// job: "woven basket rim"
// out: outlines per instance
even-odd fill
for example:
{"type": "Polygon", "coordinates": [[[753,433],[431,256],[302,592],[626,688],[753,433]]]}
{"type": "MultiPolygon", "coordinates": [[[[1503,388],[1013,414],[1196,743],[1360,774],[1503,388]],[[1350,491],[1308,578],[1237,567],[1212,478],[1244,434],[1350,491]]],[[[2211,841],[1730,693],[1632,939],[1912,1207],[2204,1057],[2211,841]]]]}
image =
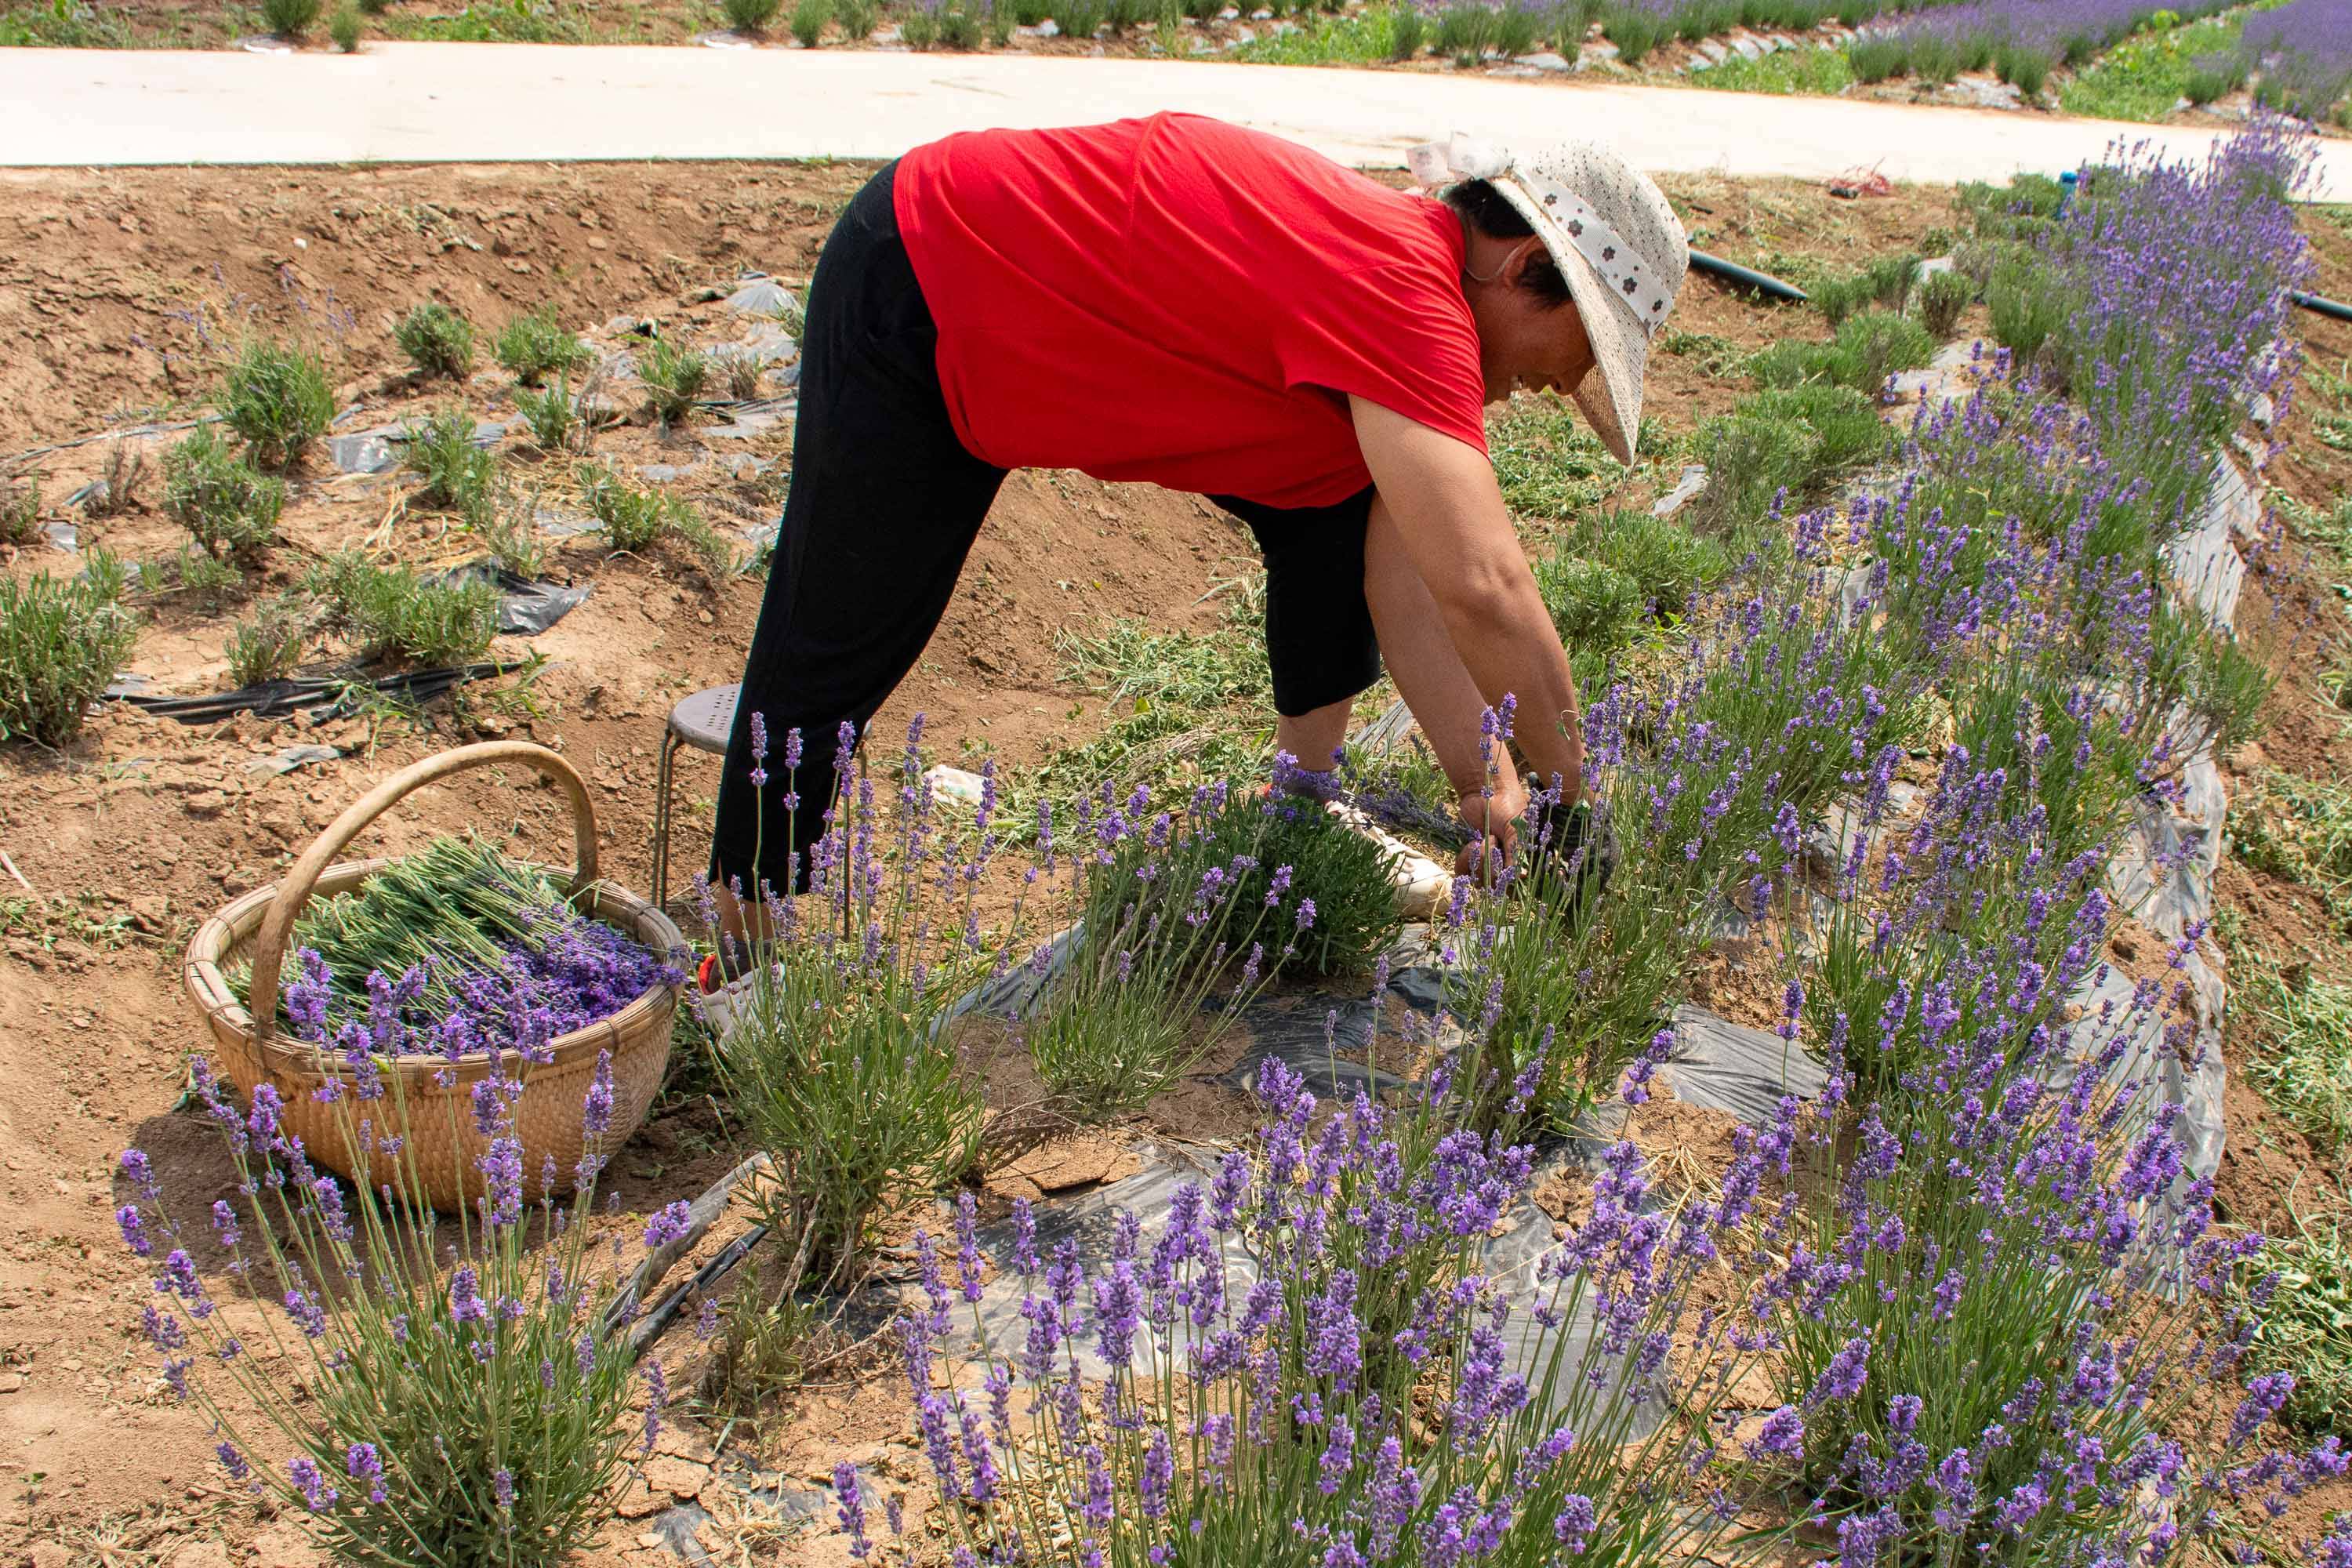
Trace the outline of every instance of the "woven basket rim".
{"type": "MultiPolygon", "coordinates": [[[[210,1025],[232,1031],[255,1050],[252,1016],[230,987],[221,964],[236,945],[253,937],[278,890],[275,881],[238,896],[201,923],[189,941],[184,962],[184,985],[210,1025]]],[[[549,1041],[550,1059],[538,1065],[541,1072],[613,1045],[675,1011],[683,982],[656,983],[614,1012],[549,1041]]],[[[614,883],[600,880],[586,889],[596,919],[618,913],[638,929],[632,933],[644,942],[646,925],[667,940],[657,951],[664,956],[688,949],[684,934],[657,905],[614,883]]],[[[403,1053],[378,1059],[383,1069],[411,1079],[454,1071],[452,1089],[524,1059],[520,1050],[473,1053],[454,1062],[436,1053],[403,1053]]],[[[327,1047],[277,1033],[257,1051],[268,1070],[323,1080],[342,1078],[347,1072],[327,1047]]],[[[341,892],[363,882],[393,858],[339,862],[320,873],[318,892],[341,892]]],[[[523,862],[561,878],[561,868],[523,862]]]]}

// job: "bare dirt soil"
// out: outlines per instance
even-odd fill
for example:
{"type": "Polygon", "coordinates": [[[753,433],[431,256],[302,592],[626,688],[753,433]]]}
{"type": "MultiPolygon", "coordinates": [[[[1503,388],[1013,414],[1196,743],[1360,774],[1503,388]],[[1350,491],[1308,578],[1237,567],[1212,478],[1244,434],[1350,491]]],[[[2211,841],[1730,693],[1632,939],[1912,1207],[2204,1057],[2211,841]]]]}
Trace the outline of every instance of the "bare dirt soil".
{"type": "MultiPolygon", "coordinates": [[[[65,752],[0,751],[0,845],[24,880],[0,879],[0,1196],[18,1216],[0,1246],[0,1564],[135,1563],[304,1568],[317,1561],[295,1528],[224,1494],[196,1417],[169,1398],[132,1324],[148,1280],[114,1236],[118,1152],[146,1146],[188,1206],[205,1206],[230,1179],[209,1131],[177,1107],[199,1031],[180,987],[178,960],[193,925],[236,893],[270,881],[341,806],[403,763],[478,733],[522,733],[563,751],[592,780],[607,876],[646,886],[656,751],[672,701],[739,675],[761,585],[667,550],[613,559],[581,538],[560,541],[552,574],[593,587],[586,602],[544,636],[499,642],[504,658],[534,648],[553,661],[521,701],[308,723],[249,719],[191,728],[112,707],[65,752]],[[341,754],[281,775],[247,768],[282,747],[315,742],[341,754]]],[[[414,381],[390,345],[390,323],[416,300],[441,299],[486,329],[545,300],[608,353],[643,345],[642,324],[710,348],[759,329],[723,301],[746,268],[797,285],[864,169],[836,164],[0,174],[0,459],[30,452],[55,521],[130,559],[172,555],[184,535],[158,511],[152,470],[173,435],[141,438],[152,471],[141,508],[99,521],[60,504],[103,463],[108,445],[81,437],[198,414],[219,356],[247,322],[304,333],[331,356],[350,432],[418,415],[461,395],[479,418],[513,418],[508,379],[483,368],[463,387],[414,381]]],[[[1019,767],[1100,722],[1100,703],[1059,683],[1055,635],[1127,616],[1202,631],[1219,624],[1211,585],[1255,562],[1245,534],[1195,498],[1038,471],[1009,482],[929,652],[879,721],[887,736],[924,710],[935,761],[987,750],[1019,767]]],[[[224,689],[223,637],[252,603],[338,548],[422,568],[470,554],[446,518],[406,504],[399,474],[342,475],[314,458],[266,573],[221,599],[148,595],[132,668],[165,692],[224,689]]],[[[1801,184],[1670,181],[1698,242],[1725,255],[1844,261],[1918,243],[1951,214],[1938,192],[1845,203],[1801,184]]],[[[813,1481],[846,1456],[922,1491],[889,1372],[873,1360],[833,1367],[752,1431],[728,1439],[789,1478],[813,1481]]],[[[694,500],[714,521],[750,528],[774,516],[789,467],[789,419],[747,437],[721,436],[717,414],[666,436],[636,419],[598,437],[599,457],[694,500]]],[[[644,1533],[657,1505],[698,1492],[716,1520],[705,1537],[729,1561],[844,1562],[845,1543],[824,1530],[797,1536],[747,1510],[703,1465],[722,1431],[688,1420],[665,1445],[669,1466],[625,1500],[593,1561],[675,1562],[644,1533]]],[[[461,826],[515,832],[527,850],[557,860],[570,843],[555,797],[519,776],[471,773],[420,793],[353,850],[393,853],[461,826]]],[[[703,1189],[738,1157],[681,1058],[671,1093],[614,1164],[625,1212],[635,1216],[703,1189]]],[[[2256,563],[2256,579],[2325,627],[2284,647],[2279,745],[2306,723],[2313,747],[2342,745],[2307,689],[2343,615],[2319,563],[2289,551],[2256,563]]],[[[1821,330],[1819,317],[1761,306],[1695,278],[1676,324],[1738,349],[1821,330]]],[[[1009,1149],[988,1182],[993,1200],[1113,1177],[1118,1161],[1076,1138],[1009,1149]]],[[[1654,356],[1651,410],[1669,433],[1685,433],[1742,390],[1696,351],[1654,356]]],[[[2233,1087],[2227,1202],[2251,1220],[2289,1173],[2237,1152],[2270,1140],[2259,1097],[2233,1087]]],[[[682,765],[678,865],[700,861],[713,768],[693,754],[682,765]]],[[[2298,490],[2344,488],[2345,470],[2294,422],[2280,470],[2298,490]]],[[[1231,1113],[1207,1083],[1191,1083],[1153,1115],[1161,1131],[1192,1131],[1231,1113]]],[[[0,565],[13,575],[76,567],[73,555],[36,546],[0,565]]],[[[2337,934],[2285,924],[2273,934],[2341,963],[2337,934]]],[[[1674,472],[1630,475],[1612,504],[1643,504],[1674,472]]],[[[501,448],[528,486],[533,460],[511,434],[501,448]]],[[[2336,293],[2352,245],[2329,229],[2336,293]]],[[[2343,752],[2326,748],[2297,766],[2342,768],[2343,752]]]]}

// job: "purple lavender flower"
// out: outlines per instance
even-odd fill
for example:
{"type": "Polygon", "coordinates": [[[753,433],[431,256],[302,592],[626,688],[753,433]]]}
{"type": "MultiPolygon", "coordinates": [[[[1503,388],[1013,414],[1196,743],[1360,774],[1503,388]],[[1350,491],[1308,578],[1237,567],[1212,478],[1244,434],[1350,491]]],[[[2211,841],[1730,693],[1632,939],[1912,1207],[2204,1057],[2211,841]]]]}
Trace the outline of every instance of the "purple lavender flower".
{"type": "Polygon", "coordinates": [[[314,1459],[307,1456],[298,1456],[289,1462],[289,1478],[294,1487],[302,1496],[306,1508],[313,1513],[327,1511],[334,1506],[340,1496],[314,1459]]]}
{"type": "Polygon", "coordinates": [[[369,1502],[382,1504],[388,1500],[383,1480],[383,1464],[375,1445],[364,1442],[350,1444],[347,1452],[347,1472],[350,1478],[366,1488],[369,1502]]]}
{"type": "Polygon", "coordinates": [[[145,1257],[152,1255],[152,1244],[146,1231],[142,1218],[136,1205],[127,1204],[118,1209],[116,1216],[125,1244],[135,1256],[145,1257]]]}
{"type": "MultiPolygon", "coordinates": [[[[648,1400],[643,1425],[643,1451],[646,1456],[652,1453],[659,1433],[669,1394],[666,1373],[658,1360],[648,1360],[645,1375],[648,1390],[648,1400]]],[[[583,1356],[588,1342],[583,1338],[583,1356]]]]}
{"type": "Polygon", "coordinates": [[[494,1472],[492,1479],[492,1493],[495,1503],[503,1511],[511,1511],[515,1499],[515,1486],[511,1471],[502,1467],[494,1472]]]}
{"type": "Polygon", "coordinates": [[[647,1250],[658,1250],[685,1237],[693,1229],[689,1205],[684,1199],[670,1203],[648,1222],[644,1239],[647,1250]]]}
{"type": "Polygon", "coordinates": [[[867,1518],[859,1479],[854,1466],[845,1461],[835,1464],[833,1474],[834,1488],[839,1502],[837,1517],[841,1530],[850,1537],[849,1556],[862,1562],[873,1549],[867,1535],[867,1518]]]}

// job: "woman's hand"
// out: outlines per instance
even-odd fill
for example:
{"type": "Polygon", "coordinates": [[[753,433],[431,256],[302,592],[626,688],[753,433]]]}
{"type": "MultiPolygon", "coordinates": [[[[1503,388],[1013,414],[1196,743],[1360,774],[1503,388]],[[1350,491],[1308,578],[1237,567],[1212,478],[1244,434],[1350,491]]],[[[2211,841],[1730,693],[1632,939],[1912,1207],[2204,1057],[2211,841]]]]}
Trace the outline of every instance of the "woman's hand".
{"type": "Polygon", "coordinates": [[[1488,870],[1498,870],[1510,863],[1517,847],[1517,824],[1528,809],[1528,795],[1515,775],[1495,779],[1483,792],[1460,795],[1456,808],[1473,840],[1457,853],[1456,875],[1480,876],[1485,855],[1490,845],[1498,858],[1488,870]]]}

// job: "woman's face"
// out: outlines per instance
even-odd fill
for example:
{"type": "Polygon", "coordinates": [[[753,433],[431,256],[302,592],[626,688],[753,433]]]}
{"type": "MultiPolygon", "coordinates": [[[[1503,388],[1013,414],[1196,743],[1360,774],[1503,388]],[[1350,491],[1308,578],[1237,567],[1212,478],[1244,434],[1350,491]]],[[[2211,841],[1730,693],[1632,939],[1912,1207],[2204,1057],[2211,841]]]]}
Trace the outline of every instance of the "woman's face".
{"type": "Polygon", "coordinates": [[[1515,390],[1550,390],[1564,395],[1573,393],[1594,366],[1594,358],[1577,307],[1571,302],[1549,307],[1521,282],[1530,263],[1548,259],[1539,239],[1530,237],[1517,247],[1491,282],[1472,285],[1466,291],[1479,334],[1486,400],[1491,404],[1506,400],[1515,390]]]}

